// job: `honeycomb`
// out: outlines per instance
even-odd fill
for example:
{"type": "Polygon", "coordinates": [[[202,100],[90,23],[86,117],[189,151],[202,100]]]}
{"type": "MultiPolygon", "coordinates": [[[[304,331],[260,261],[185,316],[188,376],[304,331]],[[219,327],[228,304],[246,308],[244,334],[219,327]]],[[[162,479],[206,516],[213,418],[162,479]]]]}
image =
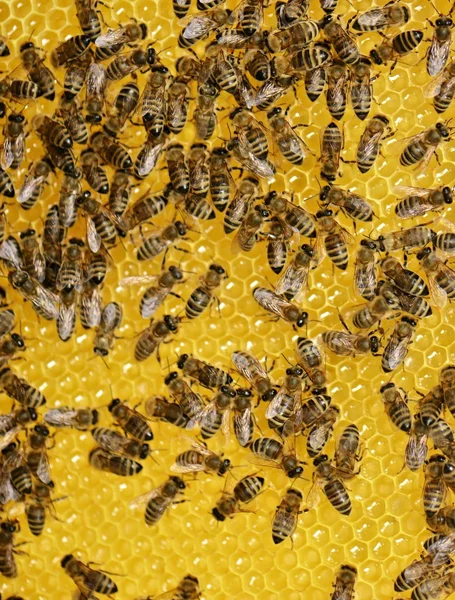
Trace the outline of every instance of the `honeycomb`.
{"type": "MultiPolygon", "coordinates": [[[[188,482],[184,503],[173,506],[157,526],[148,529],[141,513],[129,510],[127,502],[164,482],[176,455],[188,446],[181,431],[161,422],[154,425],[153,459],[146,459],[142,473],[126,480],[92,469],[87,458],[94,443],[89,432],[57,431],[50,457],[56,497],[67,497],[55,504],[56,518],[48,517],[43,535],[33,539],[22,516],[17,542],[26,542],[17,558],[19,576],[13,580],[0,579],[0,591],[5,598],[14,593],[30,600],[73,599],[75,587],[59,565],[64,554],[75,553],[85,562],[91,561],[116,574],[120,600],[157,595],[175,587],[187,572],[198,577],[205,599],[220,600],[233,597],[243,600],[298,599],[322,600],[329,597],[337,570],[343,562],[357,566],[356,599],[391,600],[394,580],[401,570],[420,553],[421,543],[428,535],[421,503],[423,475],[403,468],[407,437],[388,422],[378,390],[390,378],[380,370],[380,358],[344,358],[326,355],[331,397],[342,410],[335,437],[351,422],[358,424],[364,448],[360,475],[348,483],[353,507],[350,517],[339,515],[323,497],[318,506],[301,515],[294,537],[275,547],[271,534],[271,518],[290,482],[280,470],[255,466],[250,453],[231,440],[226,447],[220,434],[209,443],[212,450],[225,453],[236,467],[227,485],[259,469],[266,479],[266,491],[255,501],[254,514],[245,513],[219,524],[209,515],[226,484],[223,478],[203,475],[188,482]]],[[[170,257],[187,271],[185,283],[177,290],[186,299],[212,259],[222,263],[230,276],[220,289],[220,312],[209,311],[200,319],[184,323],[170,345],[163,345],[161,366],[154,358],[138,364],[133,357],[135,337],[148,323],[139,317],[138,305],[143,288],[118,286],[120,278],[159,272],[160,260],[139,264],[135,258],[133,241],[127,239],[111,252],[113,262],[103,290],[103,301],[117,300],[124,309],[124,320],[113,349],[104,363],[93,355],[92,332],[77,326],[76,334],[67,344],[59,341],[53,322],[44,322],[13,290],[7,290],[28,348],[14,364],[14,370],[46,395],[48,408],[66,406],[99,408],[102,426],[112,423],[106,407],[114,396],[127,400],[132,407],[154,394],[167,394],[163,379],[179,353],[188,353],[228,369],[232,351],[241,349],[276,361],[272,373],[274,381],[281,381],[287,364],[280,354],[293,361],[297,335],[286,322],[272,323],[264,317],[252,297],[252,289],[276,279],[266,263],[264,244],[258,244],[248,255],[231,253],[231,239],[224,235],[220,219],[196,225],[182,246],[191,252],[183,256],[172,250],[170,257]]],[[[373,225],[357,225],[356,238],[408,226],[396,219],[394,186],[404,184],[427,187],[452,184],[455,177],[455,144],[446,143],[422,174],[400,167],[394,141],[415,134],[436,122],[435,111],[423,91],[430,79],[421,61],[429,42],[425,40],[417,53],[397,64],[395,69],[379,68],[380,77],[374,83],[375,102],[370,116],[380,111],[390,117],[395,136],[383,144],[384,160],[379,159],[370,173],[361,176],[354,164],[344,163],[338,183],[367,197],[378,216],[373,225]]],[[[19,66],[18,47],[30,38],[48,53],[61,41],[79,32],[72,0],[0,0],[1,32],[11,48],[11,58],[1,60],[2,71],[9,72],[19,66]]],[[[439,368],[455,360],[455,308],[450,305],[420,323],[403,367],[393,373],[393,381],[412,395],[415,389],[425,392],[437,383],[439,368]]],[[[313,154],[300,168],[281,161],[272,189],[296,191],[305,199],[318,194],[319,130],[331,121],[323,98],[311,105],[301,85],[295,99],[291,92],[278,103],[290,107],[289,121],[306,125],[302,135],[313,154]]],[[[327,329],[339,328],[338,313],[360,302],[353,289],[353,249],[348,270],[334,272],[327,258],[310,276],[310,288],[303,303],[310,316],[308,335],[312,338],[327,329]]],[[[167,0],[115,0],[99,9],[112,27],[133,17],[146,22],[162,62],[168,66],[185,53],[175,46],[180,29],[167,0]]],[[[56,202],[58,179],[53,176],[38,204],[27,213],[12,201],[6,208],[8,232],[16,233],[31,225],[40,231],[47,207],[56,202]]],[[[348,107],[344,120],[345,160],[355,160],[355,148],[364,126],[348,107]]],[[[410,2],[412,17],[406,29],[425,28],[431,38],[427,19],[436,19],[430,2],[410,2]]],[[[132,202],[148,189],[159,191],[165,186],[164,171],[159,171],[133,190],[132,202]]],[[[367,0],[339,1],[337,14],[351,16],[372,7],[367,0]]],[[[35,134],[27,139],[27,164],[42,152],[35,134]]],[[[51,104],[40,99],[25,109],[25,115],[51,111],[51,104]]],[[[381,39],[376,33],[358,38],[364,55],[381,39]]],[[[306,497],[311,485],[311,469],[305,469],[304,479],[296,482],[306,497]]],[[[181,300],[168,297],[165,311],[176,315],[181,309],[181,300]]],[[[195,137],[191,123],[177,138],[188,145],[195,137]]],[[[163,226],[175,216],[170,206],[155,222],[163,226]]],[[[435,0],[436,9],[447,15],[450,2],[435,0]]],[[[0,411],[10,411],[11,400],[2,393],[0,411]]],[[[316,19],[323,15],[318,3],[312,2],[310,13],[316,19]]],[[[262,431],[268,431],[262,406],[257,410],[262,431]]],[[[85,236],[84,224],[80,218],[72,234],[85,236]]],[[[336,218],[352,233],[352,222],[341,215],[336,218]]],[[[227,120],[223,120],[217,135],[227,138],[227,120]]],[[[304,205],[314,213],[319,206],[314,198],[304,205]]],[[[136,147],[142,142],[133,136],[122,141],[136,147]]],[[[297,451],[304,456],[304,438],[297,439],[297,451]]],[[[55,70],[61,85],[64,70],[55,70]]],[[[454,117],[453,105],[444,116],[454,117]]],[[[453,210],[447,208],[444,215],[451,219],[453,210]]],[[[333,438],[326,449],[333,454],[333,438]]],[[[410,258],[410,268],[418,267],[410,258]]]]}

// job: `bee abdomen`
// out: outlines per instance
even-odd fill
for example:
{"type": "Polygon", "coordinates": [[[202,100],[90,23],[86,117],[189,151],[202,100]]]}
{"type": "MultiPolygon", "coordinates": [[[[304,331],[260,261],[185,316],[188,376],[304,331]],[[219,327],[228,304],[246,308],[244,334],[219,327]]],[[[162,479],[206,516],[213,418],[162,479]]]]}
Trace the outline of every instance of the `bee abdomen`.
{"type": "Polygon", "coordinates": [[[45,522],[45,508],[40,504],[34,504],[27,508],[26,514],[28,525],[31,533],[35,536],[40,536],[44,528],[45,522]]]}
{"type": "Polygon", "coordinates": [[[325,239],[325,245],[327,253],[330,259],[331,259],[335,266],[342,270],[346,270],[348,263],[348,252],[346,244],[341,235],[336,233],[328,235],[325,239]]]}
{"type": "Polygon", "coordinates": [[[334,508],[340,513],[346,515],[350,515],[352,507],[350,499],[344,486],[339,480],[335,480],[327,483],[324,487],[324,492],[327,498],[334,508]]]}
{"type": "Polygon", "coordinates": [[[211,296],[207,292],[207,291],[200,287],[197,287],[193,292],[187,302],[185,310],[186,315],[189,319],[193,319],[201,315],[208,306],[211,300],[211,296]]]}
{"type": "Polygon", "coordinates": [[[26,466],[19,466],[11,471],[10,476],[11,482],[16,489],[20,494],[30,494],[32,491],[32,478],[31,474],[29,470],[26,466]]]}

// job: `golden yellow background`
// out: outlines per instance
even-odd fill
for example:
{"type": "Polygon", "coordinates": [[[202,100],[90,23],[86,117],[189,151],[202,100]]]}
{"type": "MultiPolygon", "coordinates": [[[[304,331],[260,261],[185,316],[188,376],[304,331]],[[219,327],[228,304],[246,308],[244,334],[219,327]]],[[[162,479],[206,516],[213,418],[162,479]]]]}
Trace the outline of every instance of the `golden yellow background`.
{"type": "MultiPolygon", "coordinates": [[[[29,543],[21,548],[30,554],[17,557],[19,577],[12,581],[0,580],[0,590],[6,596],[19,593],[29,600],[72,599],[76,587],[59,566],[62,556],[79,551],[81,560],[101,563],[106,570],[125,574],[117,580],[120,600],[162,593],[171,588],[188,572],[198,576],[205,599],[271,600],[328,599],[337,568],[346,562],[358,567],[357,599],[393,599],[393,579],[420,551],[420,542],[428,536],[420,500],[423,476],[403,468],[406,437],[388,422],[378,390],[388,378],[380,370],[380,359],[344,359],[327,356],[330,394],[343,411],[335,434],[351,422],[357,423],[366,448],[360,476],[348,483],[353,506],[350,517],[339,515],[323,497],[318,507],[301,516],[295,538],[276,547],[271,538],[271,517],[289,481],[278,469],[264,469],[267,489],[256,502],[257,514],[240,514],[220,525],[209,514],[223,488],[225,479],[203,475],[189,483],[185,503],[172,508],[156,528],[147,528],[141,514],[128,510],[128,501],[164,482],[176,454],[187,446],[179,429],[155,423],[154,460],[148,459],[141,474],[126,480],[90,469],[87,458],[94,444],[90,434],[64,430],[56,434],[56,446],[50,453],[56,497],[65,495],[69,498],[56,504],[59,521],[49,517],[42,537],[32,538],[24,521],[16,541],[29,543]]],[[[231,238],[225,238],[219,217],[216,223],[197,223],[187,246],[193,253],[180,264],[187,270],[202,274],[212,259],[220,261],[231,275],[220,291],[221,319],[215,311],[181,327],[172,344],[162,347],[162,368],[154,358],[137,365],[133,358],[134,336],[148,324],[139,317],[138,306],[142,288],[119,288],[117,282],[124,276],[159,272],[161,257],[154,263],[138,264],[130,239],[112,251],[115,267],[111,268],[102,294],[105,301],[116,299],[124,307],[124,324],[106,365],[93,355],[93,331],[78,330],[69,343],[59,341],[54,323],[39,321],[31,308],[9,289],[8,293],[27,341],[26,359],[13,362],[13,369],[46,394],[48,407],[64,405],[100,407],[102,425],[112,423],[106,407],[113,395],[128,400],[131,406],[165,390],[166,356],[172,364],[177,352],[187,352],[228,368],[232,351],[241,349],[278,359],[272,375],[278,383],[287,365],[280,353],[293,360],[296,333],[285,323],[267,323],[250,294],[254,287],[276,279],[265,261],[265,244],[260,244],[248,255],[230,255],[231,238]]],[[[352,165],[343,165],[339,183],[366,196],[379,217],[356,234],[395,230],[402,224],[394,216],[396,183],[428,187],[454,183],[455,142],[447,142],[440,151],[441,165],[434,160],[422,175],[400,167],[391,141],[382,149],[387,160],[364,176],[352,165]]],[[[379,69],[370,116],[380,111],[390,117],[398,140],[437,122],[436,113],[423,91],[428,81],[423,57],[429,42],[423,41],[417,54],[407,58],[390,75],[389,67],[379,69]]],[[[57,43],[79,32],[72,0],[13,0],[0,2],[1,31],[13,52],[8,60],[0,59],[1,70],[9,72],[19,65],[18,48],[29,37],[49,53],[57,43]]],[[[420,323],[404,368],[393,374],[393,381],[416,397],[415,388],[426,391],[437,383],[439,369],[455,358],[454,308],[450,306],[420,323]]],[[[323,96],[312,106],[300,85],[297,102],[291,92],[278,104],[291,105],[290,120],[309,125],[300,131],[313,153],[299,169],[276,157],[279,169],[273,189],[293,189],[301,201],[318,192],[319,129],[331,121],[323,96]]],[[[337,312],[360,302],[352,287],[355,246],[351,247],[350,269],[334,274],[327,258],[310,277],[311,287],[303,304],[310,314],[309,337],[339,325],[337,312]]],[[[146,22],[164,64],[170,67],[184,52],[174,47],[180,28],[167,0],[115,0],[100,8],[109,25],[135,17],[146,22]]],[[[54,176],[39,203],[27,213],[14,204],[7,207],[8,231],[16,234],[32,223],[40,233],[47,208],[58,200],[58,181],[54,176]]],[[[346,160],[354,160],[356,146],[364,126],[348,107],[344,122],[346,160]]],[[[412,19],[405,28],[423,28],[428,41],[433,32],[426,18],[437,18],[429,2],[412,2],[412,19]]],[[[233,473],[237,479],[257,469],[249,454],[232,440],[225,453],[239,468],[233,473]]],[[[166,172],[157,170],[132,193],[135,200],[149,188],[160,191],[166,182],[166,172]]],[[[196,285],[198,275],[190,273],[178,292],[186,299],[196,285]]],[[[38,139],[32,133],[27,140],[27,161],[40,155],[38,139]]],[[[366,54],[381,38],[376,34],[360,37],[361,53],[366,54]]],[[[41,100],[24,112],[30,120],[35,111],[53,112],[53,104],[41,100]]],[[[311,484],[311,466],[296,485],[307,492],[311,484]]],[[[178,313],[182,303],[173,298],[166,301],[166,312],[178,313]]],[[[192,124],[177,138],[188,144],[195,138],[192,124]]],[[[355,14],[352,4],[339,0],[338,14],[355,14]]],[[[171,206],[156,222],[166,224],[175,216],[171,206]]],[[[135,133],[123,140],[136,148],[142,141],[135,133]]],[[[309,9],[313,19],[323,16],[317,1],[309,9]]],[[[367,10],[370,2],[353,0],[354,9],[367,10]]],[[[11,402],[4,394],[0,401],[2,411],[10,410],[11,402]]],[[[451,3],[437,0],[436,7],[447,14],[451,3]]],[[[83,217],[71,233],[84,235],[83,217]]],[[[262,406],[257,410],[263,431],[267,431],[262,406]]],[[[218,435],[209,447],[220,450],[223,439],[218,435]]],[[[352,232],[352,223],[339,214],[339,220],[352,232]]],[[[306,206],[315,213],[318,204],[313,198],[306,206]]],[[[172,250],[169,260],[179,262],[182,256],[172,250]]],[[[222,94],[219,105],[227,107],[230,99],[222,94]]],[[[61,85],[64,70],[54,71],[61,85]]],[[[226,119],[217,134],[226,135],[226,119]]],[[[304,456],[304,438],[296,441],[304,456]]],[[[443,118],[454,117],[453,107],[443,118]]],[[[24,179],[24,167],[15,181],[24,179]]]]}

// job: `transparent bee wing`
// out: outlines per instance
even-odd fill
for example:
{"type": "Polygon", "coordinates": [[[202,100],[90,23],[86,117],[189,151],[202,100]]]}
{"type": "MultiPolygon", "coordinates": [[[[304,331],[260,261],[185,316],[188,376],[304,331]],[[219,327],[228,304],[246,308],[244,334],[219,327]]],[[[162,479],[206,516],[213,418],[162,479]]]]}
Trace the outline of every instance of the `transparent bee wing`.
{"type": "Polygon", "coordinates": [[[377,30],[382,29],[388,26],[388,22],[387,13],[383,8],[375,8],[365,12],[357,17],[356,21],[360,26],[360,28],[364,28],[373,29],[377,30]]]}
{"type": "Polygon", "coordinates": [[[88,215],[86,218],[86,231],[87,243],[90,249],[93,253],[97,253],[100,249],[102,241],[96,229],[94,222],[88,215]]]}
{"type": "Polygon", "coordinates": [[[427,68],[430,76],[437,76],[444,68],[448,59],[452,40],[450,35],[447,41],[439,42],[434,35],[432,43],[428,52],[427,61],[427,68]]]}
{"type": "Polygon", "coordinates": [[[91,328],[98,326],[101,320],[101,300],[98,292],[96,289],[88,293],[83,293],[81,300],[81,307],[84,313],[85,317],[86,324],[91,328]]]}
{"type": "Polygon", "coordinates": [[[32,197],[35,192],[40,189],[45,180],[45,176],[34,177],[33,174],[28,174],[25,178],[24,182],[18,193],[17,197],[18,203],[22,204],[28,201],[32,197]]]}
{"type": "MultiPolygon", "coordinates": [[[[443,308],[446,306],[448,299],[447,292],[441,287],[439,285],[437,281],[431,274],[427,274],[428,283],[428,287],[430,295],[431,300],[434,305],[439,308],[443,308]]],[[[453,280],[454,273],[452,271],[451,275],[453,280]]]]}
{"type": "Polygon", "coordinates": [[[65,341],[69,340],[74,330],[76,311],[76,301],[68,305],[64,303],[61,303],[59,309],[59,313],[57,321],[57,326],[58,334],[61,340],[65,341]]]}
{"type": "MultiPolygon", "coordinates": [[[[119,320],[118,305],[113,302],[107,304],[104,308],[102,312],[102,321],[106,332],[110,332],[119,326],[119,320]]],[[[120,318],[121,322],[122,315],[121,313],[120,318]]]]}
{"type": "Polygon", "coordinates": [[[150,173],[154,168],[156,164],[160,154],[164,146],[164,143],[155,144],[157,143],[147,141],[140,152],[146,155],[146,159],[141,161],[141,165],[137,168],[137,172],[140,177],[144,177],[150,173]]]}
{"type": "Polygon", "coordinates": [[[0,451],[2,450],[15,440],[21,429],[20,427],[15,427],[11,429],[1,437],[0,438],[0,451]]]}
{"type": "Polygon", "coordinates": [[[109,29],[103,34],[97,37],[95,41],[95,45],[100,48],[104,48],[119,44],[126,43],[128,39],[127,31],[123,28],[119,28],[117,29],[109,29]]]}
{"type": "Polygon", "coordinates": [[[211,31],[211,30],[216,24],[210,17],[206,16],[192,16],[190,21],[183,31],[182,35],[186,40],[190,40],[199,38],[204,36],[211,31]]]}
{"type": "Polygon", "coordinates": [[[398,185],[393,188],[395,192],[401,195],[406,196],[414,196],[423,197],[431,194],[434,190],[427,188],[422,188],[410,186],[402,185],[398,185]]]}
{"type": "Polygon", "coordinates": [[[44,484],[48,485],[52,481],[50,473],[50,467],[48,459],[46,452],[42,452],[39,464],[37,468],[37,472],[36,473],[38,477],[44,484]]]}
{"type": "Polygon", "coordinates": [[[102,64],[94,62],[90,66],[87,73],[86,83],[87,91],[88,95],[102,95],[107,82],[107,78],[105,68],[102,64]]]}
{"type": "Polygon", "coordinates": [[[3,170],[7,170],[13,162],[15,156],[14,152],[13,143],[10,137],[6,137],[2,147],[0,164],[3,170]]]}
{"type": "Polygon", "coordinates": [[[160,494],[161,490],[161,486],[136,498],[132,500],[128,503],[128,507],[133,510],[144,506],[148,504],[151,500],[155,498],[160,494]]]}
{"type": "Polygon", "coordinates": [[[12,501],[17,501],[20,497],[20,495],[11,483],[9,473],[5,472],[3,474],[0,470],[0,504],[4,505],[12,501]]]}
{"type": "Polygon", "coordinates": [[[276,395],[268,405],[266,411],[265,415],[267,419],[272,419],[280,413],[280,409],[283,401],[285,397],[289,395],[286,390],[286,389],[283,385],[276,395]]]}
{"type": "Polygon", "coordinates": [[[311,487],[309,491],[307,496],[306,503],[309,508],[314,508],[319,504],[320,500],[320,491],[319,482],[315,481],[311,487]]]}
{"type": "Polygon", "coordinates": [[[263,288],[258,287],[253,292],[253,296],[258,303],[265,309],[285,319],[285,311],[291,304],[270,290],[263,288]]]}
{"type": "Polygon", "coordinates": [[[58,306],[56,306],[56,303],[59,303],[59,298],[54,294],[37,283],[36,286],[36,295],[30,299],[33,305],[47,313],[52,319],[57,319],[59,312],[58,306]]]}
{"type": "Polygon", "coordinates": [[[250,407],[241,413],[234,415],[234,427],[237,439],[240,445],[244,447],[249,443],[250,439],[250,425],[252,416],[250,407]]]}
{"type": "Polygon", "coordinates": [[[45,422],[50,425],[57,427],[71,427],[73,423],[77,416],[77,411],[74,409],[70,409],[65,407],[61,407],[63,408],[51,409],[45,412],[43,416],[45,422]]]}
{"type": "Polygon", "coordinates": [[[232,355],[232,361],[234,365],[237,370],[249,383],[253,383],[255,376],[267,378],[267,374],[265,370],[261,364],[256,358],[251,355],[247,355],[241,352],[234,352],[232,355]]]}
{"type": "Polygon", "coordinates": [[[22,257],[19,253],[20,251],[16,245],[12,241],[7,239],[0,245],[0,258],[9,262],[18,270],[22,270],[23,264],[22,257]]]}

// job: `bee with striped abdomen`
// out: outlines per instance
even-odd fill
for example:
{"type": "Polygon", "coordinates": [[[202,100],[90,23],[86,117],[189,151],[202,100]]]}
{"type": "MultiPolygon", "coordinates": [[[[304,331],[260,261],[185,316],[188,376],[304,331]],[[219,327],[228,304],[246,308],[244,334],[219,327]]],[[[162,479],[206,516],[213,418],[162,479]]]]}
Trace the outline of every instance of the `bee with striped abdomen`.
{"type": "Polygon", "coordinates": [[[276,284],[275,291],[278,295],[284,296],[288,301],[292,301],[294,298],[299,301],[302,299],[303,294],[306,290],[308,285],[308,277],[312,264],[314,253],[312,247],[307,244],[303,244],[294,256],[292,260],[280,277],[276,284]]]}
{"type": "Polygon", "coordinates": [[[7,520],[8,521],[2,521],[0,525],[0,573],[8,579],[17,577],[17,567],[14,555],[14,541],[16,533],[20,530],[19,522],[7,520]]]}
{"type": "Polygon", "coordinates": [[[433,154],[435,154],[441,143],[450,140],[450,130],[445,123],[439,122],[433,127],[428,128],[419,134],[412,137],[408,142],[400,157],[400,164],[404,166],[416,165],[423,170],[428,164],[433,154]]]}
{"type": "Polygon", "coordinates": [[[425,481],[422,496],[424,511],[427,518],[433,517],[441,508],[444,503],[447,493],[447,487],[443,477],[444,473],[444,466],[448,459],[441,455],[432,455],[425,467],[425,481]]]}
{"type": "Polygon", "coordinates": [[[229,386],[233,380],[230,374],[221,369],[187,354],[183,354],[178,357],[177,367],[182,370],[183,375],[187,376],[193,379],[203,386],[209,389],[219,388],[223,386],[229,386]]]}
{"type": "Polygon", "coordinates": [[[175,134],[181,132],[185,126],[188,116],[190,90],[187,84],[177,78],[172,82],[167,91],[166,116],[166,123],[170,131],[175,134]]]}
{"type": "Polygon", "coordinates": [[[331,600],[354,600],[355,590],[355,586],[357,578],[357,569],[350,565],[341,565],[341,566],[338,572],[333,586],[334,590],[331,597],[331,600]]]}
{"type": "Polygon", "coordinates": [[[223,212],[231,199],[232,179],[229,168],[229,160],[230,154],[225,148],[220,147],[212,149],[210,160],[210,193],[213,204],[218,211],[223,212]]]}
{"type": "Polygon", "coordinates": [[[235,389],[229,386],[223,385],[214,396],[211,402],[206,406],[201,414],[199,422],[201,431],[201,437],[205,440],[214,436],[221,429],[226,439],[229,439],[230,418],[230,414],[236,394],[235,389]]]}
{"type": "Polygon", "coordinates": [[[224,268],[217,264],[211,264],[207,273],[200,278],[200,284],[192,293],[188,299],[186,305],[185,310],[186,318],[193,319],[201,315],[211,303],[217,300],[216,296],[214,294],[215,290],[219,287],[224,279],[229,278],[224,268]]]}
{"type": "Polygon", "coordinates": [[[50,70],[44,65],[44,62],[40,55],[41,49],[37,48],[33,42],[29,41],[20,46],[20,53],[23,66],[28,73],[29,77],[42,91],[42,96],[50,101],[55,100],[55,90],[54,77],[50,70]]]}
{"type": "Polygon", "coordinates": [[[293,536],[297,527],[298,515],[302,512],[300,509],[303,498],[302,493],[295,488],[289,488],[285,493],[274,515],[272,523],[272,538],[274,543],[277,544],[281,543],[287,538],[293,536]]]}
{"type": "Polygon", "coordinates": [[[344,144],[343,136],[336,123],[332,122],[323,131],[321,139],[321,151],[319,161],[321,165],[320,173],[322,178],[330,182],[334,181],[338,175],[339,166],[341,151],[344,144]]]}
{"type": "Polygon", "coordinates": [[[344,479],[350,479],[360,473],[360,469],[356,470],[357,463],[361,460],[362,456],[359,430],[355,424],[349,424],[343,431],[337,442],[335,452],[335,461],[338,475],[344,479]]]}
{"type": "Polygon", "coordinates": [[[360,61],[360,52],[354,40],[343,28],[340,24],[330,17],[325,17],[322,29],[324,37],[332,46],[339,59],[348,65],[354,65],[360,61]]]}
{"type": "Polygon", "coordinates": [[[328,456],[323,454],[314,459],[313,463],[315,468],[313,475],[313,485],[308,495],[307,503],[310,508],[315,506],[319,501],[319,490],[321,490],[332,505],[337,511],[344,515],[350,515],[352,508],[351,500],[338,469],[334,466],[328,456]]]}
{"type": "Polygon", "coordinates": [[[373,95],[373,90],[372,81],[375,79],[371,77],[371,60],[365,56],[361,56],[359,62],[352,66],[351,71],[350,99],[353,110],[359,119],[363,120],[368,116],[371,106],[373,95]]]}
{"type": "Polygon", "coordinates": [[[285,426],[286,422],[290,419],[301,404],[302,392],[302,378],[305,371],[299,366],[286,369],[286,376],[284,381],[277,393],[268,405],[265,414],[270,428],[279,430],[285,426]]]}
{"type": "Polygon", "coordinates": [[[74,582],[82,593],[90,598],[93,592],[108,595],[118,592],[118,588],[114,581],[103,572],[94,570],[80,561],[76,559],[73,555],[69,554],[62,559],[61,564],[66,573],[74,582]]]}
{"type": "Polygon", "coordinates": [[[292,324],[294,329],[304,326],[308,320],[308,313],[301,310],[295,305],[280,296],[279,296],[272,291],[262,287],[256,287],[253,291],[253,296],[260,306],[270,313],[274,315],[273,320],[282,319],[292,324]]]}
{"type": "Polygon", "coordinates": [[[217,521],[222,522],[228,518],[232,518],[237,512],[248,512],[242,510],[242,504],[248,504],[257,497],[260,493],[264,484],[264,478],[257,475],[249,475],[240,480],[235,486],[232,492],[223,491],[221,499],[217,502],[215,507],[211,512],[217,521]]]}
{"type": "Polygon", "coordinates": [[[112,429],[102,427],[98,427],[91,430],[93,438],[102,449],[133,459],[144,459],[148,457],[150,452],[149,444],[139,442],[123,436],[116,431],[112,429]]]}
{"type": "Polygon", "coordinates": [[[269,401],[276,395],[277,391],[268,376],[267,372],[256,357],[248,353],[240,351],[235,351],[232,355],[232,361],[236,369],[249,383],[257,394],[263,401],[269,401]]]}
{"type": "Polygon", "coordinates": [[[124,401],[117,399],[113,399],[108,407],[109,411],[126,433],[135,439],[140,442],[150,442],[153,438],[153,433],[146,420],[142,415],[134,409],[129,408],[124,401]]]}
{"type": "Polygon", "coordinates": [[[64,42],[63,42],[53,49],[50,55],[50,60],[53,67],[58,68],[63,66],[72,61],[77,59],[85,53],[89,48],[91,41],[90,37],[84,34],[80,34],[69,38],[64,42]]]}
{"type": "Polygon", "coordinates": [[[399,186],[397,189],[409,195],[399,201],[395,208],[395,213],[402,218],[413,218],[424,214],[430,211],[439,211],[453,202],[453,194],[452,190],[449,186],[445,186],[434,189],[420,188],[409,186],[399,186]]]}
{"type": "Polygon", "coordinates": [[[96,448],[90,452],[89,457],[90,465],[96,469],[101,471],[114,474],[123,477],[130,477],[136,475],[142,470],[143,466],[135,460],[115,454],[110,451],[105,450],[101,448],[96,448]]]}
{"type": "Polygon", "coordinates": [[[407,6],[394,0],[388,2],[385,6],[371,9],[364,12],[350,20],[348,24],[356,31],[362,32],[379,31],[390,27],[397,26],[407,23],[410,18],[410,11],[407,6]]]}
{"type": "Polygon", "coordinates": [[[343,117],[346,109],[348,89],[348,85],[350,76],[347,66],[343,61],[336,60],[326,69],[327,77],[327,87],[325,92],[327,105],[329,112],[334,119],[339,120],[343,117]]]}
{"type": "Polygon", "coordinates": [[[137,259],[140,261],[153,259],[154,258],[163,252],[167,251],[170,247],[174,245],[181,239],[186,239],[185,236],[188,230],[186,224],[180,221],[175,221],[174,223],[158,231],[158,233],[154,233],[143,239],[142,243],[137,250],[137,259]]]}
{"type": "Polygon", "coordinates": [[[45,423],[57,428],[74,428],[80,431],[86,431],[92,426],[97,424],[99,416],[97,409],[83,408],[74,409],[63,406],[58,408],[46,411],[43,416],[45,423]]]}
{"type": "Polygon", "coordinates": [[[383,400],[386,412],[391,422],[398,428],[406,433],[410,434],[412,423],[412,418],[410,410],[407,403],[407,395],[401,393],[394,383],[387,383],[380,388],[380,392],[383,400]]]}
{"type": "Polygon", "coordinates": [[[178,38],[178,43],[181,48],[188,48],[209,36],[211,32],[217,31],[234,21],[231,17],[231,11],[219,8],[215,8],[209,11],[205,11],[201,14],[195,15],[185,18],[184,27],[178,38]]]}
{"type": "Polygon", "coordinates": [[[258,240],[262,228],[266,219],[271,215],[264,205],[256,205],[251,208],[237,231],[233,241],[231,249],[234,254],[241,250],[245,252],[251,251],[258,240]]]}
{"type": "Polygon", "coordinates": [[[221,476],[227,473],[231,467],[231,461],[228,459],[223,459],[223,455],[218,455],[208,449],[206,445],[191,439],[191,449],[185,451],[177,456],[174,463],[171,467],[171,471],[179,473],[195,473],[199,472],[212,473],[216,473],[221,476]]]}
{"type": "Polygon", "coordinates": [[[302,462],[298,458],[294,447],[287,440],[284,444],[272,438],[266,437],[259,437],[251,443],[249,447],[251,451],[256,457],[264,462],[268,467],[273,463],[276,468],[282,469],[288,477],[293,479],[299,477],[303,472],[302,462]]]}
{"type": "Polygon", "coordinates": [[[324,357],[320,348],[310,339],[303,337],[298,337],[297,342],[296,356],[299,364],[304,370],[311,383],[319,388],[324,386],[327,381],[327,377],[324,365],[324,357]]]}
{"type": "Polygon", "coordinates": [[[427,296],[429,292],[425,281],[416,273],[402,266],[399,260],[393,257],[389,256],[381,260],[381,268],[384,274],[393,281],[394,285],[406,293],[415,296],[427,296]]]}
{"type": "Polygon", "coordinates": [[[123,317],[123,311],[120,305],[116,302],[110,302],[104,306],[102,311],[99,325],[97,327],[93,342],[94,352],[97,356],[103,357],[107,356],[113,345],[115,337],[115,330],[119,328],[121,325],[123,317]]]}
{"type": "Polygon", "coordinates": [[[454,9],[453,5],[448,15],[443,15],[440,13],[435,23],[430,22],[434,29],[432,40],[427,53],[427,71],[430,76],[436,76],[445,68],[450,52],[452,40],[452,32],[454,25],[451,15],[454,9]]]}
{"type": "Polygon", "coordinates": [[[3,131],[4,138],[1,150],[1,156],[0,163],[3,170],[19,168],[24,158],[26,149],[25,141],[26,137],[26,132],[25,128],[26,122],[25,118],[22,114],[14,113],[8,114],[8,119],[4,126],[3,131]]]}
{"type": "Polygon", "coordinates": [[[161,486],[135,499],[129,503],[129,508],[134,509],[146,505],[145,514],[145,521],[148,526],[156,525],[160,520],[172,504],[177,504],[183,501],[177,499],[182,495],[186,485],[184,481],[179,477],[175,476],[170,476],[161,486]]]}
{"type": "Polygon", "coordinates": [[[199,421],[205,405],[201,395],[192,390],[190,386],[183,378],[178,376],[178,373],[174,371],[169,374],[165,379],[165,383],[168,387],[172,399],[175,400],[182,409],[185,416],[187,417],[188,421],[185,427],[187,429],[193,429],[199,421]]]}
{"type": "Polygon", "coordinates": [[[358,168],[361,173],[366,173],[371,169],[381,148],[381,141],[391,136],[388,118],[382,115],[375,115],[367,124],[365,129],[360,139],[357,149],[357,155],[356,159],[358,168]]]}
{"type": "Polygon", "coordinates": [[[320,192],[320,200],[327,204],[325,205],[332,204],[340,208],[344,214],[354,220],[365,222],[371,221],[374,215],[373,210],[367,200],[355,193],[341,188],[337,186],[329,186],[327,185],[322,188],[320,192]]]}
{"type": "Polygon", "coordinates": [[[159,363],[161,360],[159,350],[160,345],[167,340],[170,335],[178,331],[181,318],[164,315],[163,320],[157,321],[151,320],[150,324],[145,330],[141,332],[136,343],[134,354],[136,360],[141,361],[145,360],[156,352],[158,361],[159,363]]]}
{"type": "Polygon", "coordinates": [[[318,265],[323,259],[326,254],[332,262],[334,266],[342,270],[346,270],[348,265],[348,242],[350,242],[347,231],[334,219],[332,210],[328,209],[324,209],[317,212],[316,216],[318,228],[316,247],[316,260],[318,265]]]}
{"type": "Polygon", "coordinates": [[[283,111],[280,107],[276,107],[267,113],[269,125],[276,144],[284,158],[293,164],[301,165],[309,152],[308,148],[304,142],[295,132],[293,128],[283,115],[283,111]]]}
{"type": "Polygon", "coordinates": [[[308,431],[306,446],[308,454],[312,459],[321,453],[333,434],[333,428],[340,415],[340,409],[336,406],[332,406],[326,410],[308,431]]]}
{"type": "Polygon", "coordinates": [[[399,33],[391,39],[386,38],[384,42],[370,51],[370,59],[377,65],[384,65],[391,60],[395,61],[392,67],[392,71],[396,64],[401,57],[414,51],[423,39],[423,31],[417,30],[412,30],[399,33]]]}

